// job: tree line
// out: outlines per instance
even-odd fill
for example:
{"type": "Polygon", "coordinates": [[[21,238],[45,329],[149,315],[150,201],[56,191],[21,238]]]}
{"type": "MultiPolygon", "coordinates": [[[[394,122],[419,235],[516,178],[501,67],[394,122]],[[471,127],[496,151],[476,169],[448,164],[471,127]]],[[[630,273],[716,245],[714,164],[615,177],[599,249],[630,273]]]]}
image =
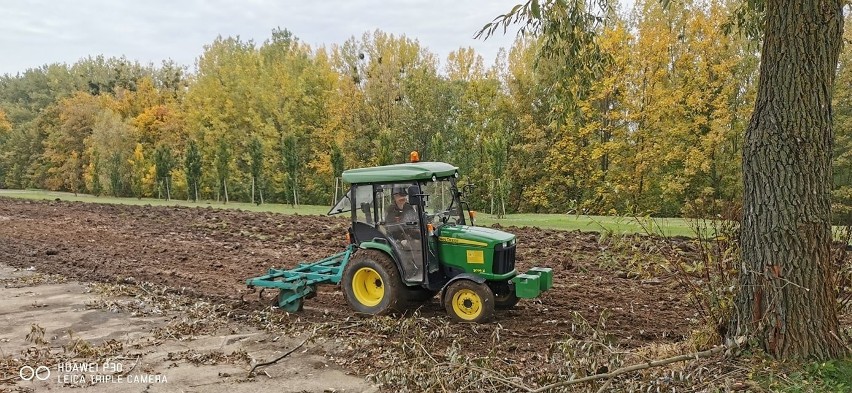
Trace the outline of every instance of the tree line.
{"type": "MultiPolygon", "coordinates": [[[[193,70],[171,62],[148,66],[123,58],[89,57],[71,65],[51,64],[0,78],[0,187],[44,189],[121,196],[252,201],[256,203],[330,204],[337,178],[345,168],[406,162],[409,152],[416,149],[424,160],[446,161],[461,167],[463,181],[478,185],[469,198],[476,209],[512,212],[575,212],[696,217],[717,214],[742,200],[742,140],[755,100],[760,42],[726,31],[738,5],[737,1],[674,1],[665,9],[655,0],[636,2],[630,9],[603,15],[584,27],[595,32],[583,46],[553,50],[570,41],[522,36],[490,64],[471,48],[460,48],[441,60],[415,39],[374,30],[327,47],[311,48],[286,29],[275,29],[263,44],[224,36],[207,45],[193,70]],[[538,56],[546,45],[549,56],[538,56]]],[[[852,222],[852,49],[848,44],[841,55],[834,96],[835,139],[833,209],[836,222],[852,222]]],[[[846,41],[852,40],[852,23],[846,23],[846,41]]]]}

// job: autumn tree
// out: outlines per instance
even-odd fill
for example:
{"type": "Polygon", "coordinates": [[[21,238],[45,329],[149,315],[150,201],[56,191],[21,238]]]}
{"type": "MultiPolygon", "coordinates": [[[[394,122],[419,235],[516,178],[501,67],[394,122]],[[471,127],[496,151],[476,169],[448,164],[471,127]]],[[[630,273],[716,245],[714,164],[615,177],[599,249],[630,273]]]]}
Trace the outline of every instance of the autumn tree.
{"type": "MultiPolygon", "coordinates": [[[[133,174],[130,164],[136,146],[132,137],[133,127],[118,114],[110,110],[103,110],[98,114],[93,127],[92,134],[87,141],[87,154],[93,157],[93,162],[96,156],[98,165],[90,165],[86,175],[93,183],[106,184],[110,193],[114,196],[123,196],[134,195],[127,189],[131,187],[133,174]],[[105,176],[106,182],[101,181],[101,176],[105,176]]],[[[137,170],[143,171],[143,167],[137,170]]]]}
{"type": "Polygon", "coordinates": [[[145,158],[143,145],[140,143],[136,143],[132,156],[127,161],[130,166],[130,184],[133,195],[140,199],[144,196],[144,184],[145,178],[148,173],[148,165],[145,158]]]}
{"type": "Polygon", "coordinates": [[[8,170],[8,155],[6,145],[9,139],[12,129],[11,123],[9,121],[5,112],[0,108],[0,188],[5,188],[5,184],[6,174],[8,170]]]}
{"type": "Polygon", "coordinates": [[[512,186],[508,191],[508,198],[510,202],[510,210],[534,212],[547,207],[548,203],[542,189],[535,187],[550,178],[541,170],[542,164],[546,159],[551,148],[554,144],[553,125],[550,120],[551,106],[549,101],[540,99],[547,94],[547,86],[542,79],[542,75],[534,68],[535,56],[541,43],[528,37],[518,37],[508,54],[505,79],[508,92],[508,102],[504,110],[504,124],[506,128],[514,131],[507,135],[507,143],[510,147],[510,154],[507,164],[507,169],[513,176],[512,186]]]}
{"type": "Polygon", "coordinates": [[[171,180],[172,176],[171,172],[175,165],[175,158],[170,148],[164,145],[160,145],[155,149],[154,156],[154,161],[156,169],[156,178],[158,193],[158,198],[161,198],[163,190],[165,190],[166,200],[171,200],[171,180]]]}
{"type": "Polygon", "coordinates": [[[302,162],[300,143],[297,135],[292,134],[285,137],[281,143],[281,150],[282,164],[285,171],[289,192],[292,193],[291,205],[296,207],[299,203],[299,181],[301,174],[300,170],[302,162]]]}
{"type": "Polygon", "coordinates": [[[494,214],[496,205],[496,214],[497,218],[503,218],[506,213],[506,201],[507,191],[510,187],[508,175],[506,177],[506,164],[508,152],[508,148],[505,136],[497,134],[492,136],[486,143],[487,162],[488,164],[490,183],[489,185],[491,198],[491,213],[494,214]]]}
{"type": "Polygon", "coordinates": [[[89,166],[86,170],[85,176],[88,187],[92,195],[99,196],[103,193],[103,186],[101,180],[101,170],[102,166],[100,153],[96,150],[91,151],[91,158],[89,166]]]}
{"type": "Polygon", "coordinates": [[[184,170],[186,175],[187,187],[187,199],[192,199],[192,201],[197,202],[199,197],[199,183],[201,179],[202,163],[202,159],[197,142],[191,140],[188,145],[184,162],[184,170]]]}
{"type": "Polygon", "coordinates": [[[83,181],[82,177],[83,173],[83,165],[80,158],[80,154],[76,151],[72,151],[65,165],[66,169],[64,173],[66,177],[65,182],[65,187],[76,196],[80,192],[82,192],[83,181]]]}
{"type": "Polygon", "coordinates": [[[251,181],[252,181],[251,188],[251,202],[260,205],[263,201],[263,194],[261,184],[262,184],[263,164],[264,157],[262,144],[259,138],[256,137],[251,140],[249,147],[250,163],[251,181]],[[259,192],[259,200],[254,197],[257,189],[259,192]]]}
{"type": "Polygon", "coordinates": [[[331,147],[330,164],[331,162],[333,176],[336,178],[340,177],[345,168],[345,159],[343,154],[339,145],[334,142],[331,147]]]}
{"type": "Polygon", "coordinates": [[[226,205],[229,200],[228,193],[228,182],[231,173],[230,169],[231,165],[232,149],[228,142],[223,138],[218,141],[215,159],[216,178],[217,188],[217,201],[222,200],[226,205]]]}
{"type": "Polygon", "coordinates": [[[64,189],[70,191],[72,187],[77,187],[83,182],[81,167],[88,167],[88,157],[84,155],[86,148],[86,140],[91,136],[98,115],[103,109],[100,98],[84,93],[78,93],[73,96],[62,100],[57,105],[55,110],[42,112],[44,117],[56,116],[49,120],[49,126],[45,127],[47,134],[44,144],[45,149],[42,157],[52,164],[47,170],[46,187],[55,190],[64,189]]]}
{"type": "MultiPolygon", "coordinates": [[[[830,211],[831,158],[833,143],[831,104],[836,67],[842,40],[842,0],[811,0],[795,2],[768,0],[747,3],[745,9],[765,18],[757,97],[751,120],[746,130],[743,154],[743,220],[741,226],[741,250],[740,290],[736,299],[737,311],[731,322],[727,337],[733,342],[752,342],[775,357],[790,359],[838,357],[845,352],[840,337],[830,249],[831,236],[830,211]]],[[[583,28],[609,6],[605,2],[565,1],[557,0],[542,2],[531,0],[485,26],[483,33],[491,33],[520,19],[549,43],[576,43],[571,48],[581,48],[595,40],[594,29],[583,28]]],[[[566,77],[570,80],[589,67],[594,67],[594,58],[573,57],[576,53],[567,52],[566,77]]],[[[580,83],[579,93],[585,91],[585,85],[580,83]]]]}
{"type": "Polygon", "coordinates": [[[830,216],[831,162],[834,139],[832,119],[832,96],[838,59],[842,44],[843,20],[841,0],[806,0],[793,2],[776,0],[751,3],[765,13],[758,90],[753,114],[746,130],[743,157],[744,197],[741,233],[742,263],[736,314],[729,333],[730,339],[753,338],[762,349],[779,358],[835,358],[845,353],[837,316],[836,289],[831,285],[835,273],[831,255],[832,232],[830,216]]]}

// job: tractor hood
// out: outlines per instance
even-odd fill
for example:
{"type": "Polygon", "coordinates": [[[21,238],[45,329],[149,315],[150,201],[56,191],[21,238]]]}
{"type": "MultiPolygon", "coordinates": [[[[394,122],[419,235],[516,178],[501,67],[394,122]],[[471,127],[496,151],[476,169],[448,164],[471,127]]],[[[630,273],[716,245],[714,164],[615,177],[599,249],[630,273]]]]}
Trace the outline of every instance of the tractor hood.
{"type": "Polygon", "coordinates": [[[455,226],[445,226],[440,229],[438,239],[440,243],[447,244],[454,244],[477,247],[488,248],[492,248],[496,245],[506,243],[507,246],[515,243],[515,235],[498,230],[489,228],[468,226],[464,225],[457,225],[455,226]]]}

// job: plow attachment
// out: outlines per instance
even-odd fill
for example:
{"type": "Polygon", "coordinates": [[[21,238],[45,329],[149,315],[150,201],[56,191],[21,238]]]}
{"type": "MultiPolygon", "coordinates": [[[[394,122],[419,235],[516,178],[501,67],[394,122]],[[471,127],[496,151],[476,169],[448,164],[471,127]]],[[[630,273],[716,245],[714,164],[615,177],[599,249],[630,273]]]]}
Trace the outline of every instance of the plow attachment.
{"type": "Polygon", "coordinates": [[[356,247],[350,244],[345,251],[315,262],[300,262],[296,268],[286,270],[270,269],[266,275],[248,279],[246,283],[249,288],[259,287],[279,289],[277,300],[278,307],[289,312],[296,312],[302,308],[304,299],[316,294],[316,286],[322,284],[338,284],[342,278],[343,269],[350,258],[356,247]]]}

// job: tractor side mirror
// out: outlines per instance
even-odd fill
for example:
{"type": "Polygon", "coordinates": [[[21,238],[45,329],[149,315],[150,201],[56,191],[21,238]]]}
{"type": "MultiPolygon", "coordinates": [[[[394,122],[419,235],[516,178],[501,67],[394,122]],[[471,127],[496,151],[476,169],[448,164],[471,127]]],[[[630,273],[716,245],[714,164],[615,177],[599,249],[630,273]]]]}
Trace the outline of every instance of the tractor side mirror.
{"type": "Polygon", "coordinates": [[[363,213],[364,213],[365,217],[365,221],[368,223],[372,223],[371,210],[372,207],[370,203],[365,202],[360,204],[360,208],[363,213]]]}
{"type": "Polygon", "coordinates": [[[464,186],[463,189],[465,195],[469,195],[473,193],[475,187],[476,187],[473,183],[469,183],[464,186]]]}
{"type": "Polygon", "coordinates": [[[413,206],[422,206],[425,201],[425,195],[421,194],[419,187],[415,185],[413,185],[408,188],[407,194],[408,192],[408,203],[413,206]]]}

